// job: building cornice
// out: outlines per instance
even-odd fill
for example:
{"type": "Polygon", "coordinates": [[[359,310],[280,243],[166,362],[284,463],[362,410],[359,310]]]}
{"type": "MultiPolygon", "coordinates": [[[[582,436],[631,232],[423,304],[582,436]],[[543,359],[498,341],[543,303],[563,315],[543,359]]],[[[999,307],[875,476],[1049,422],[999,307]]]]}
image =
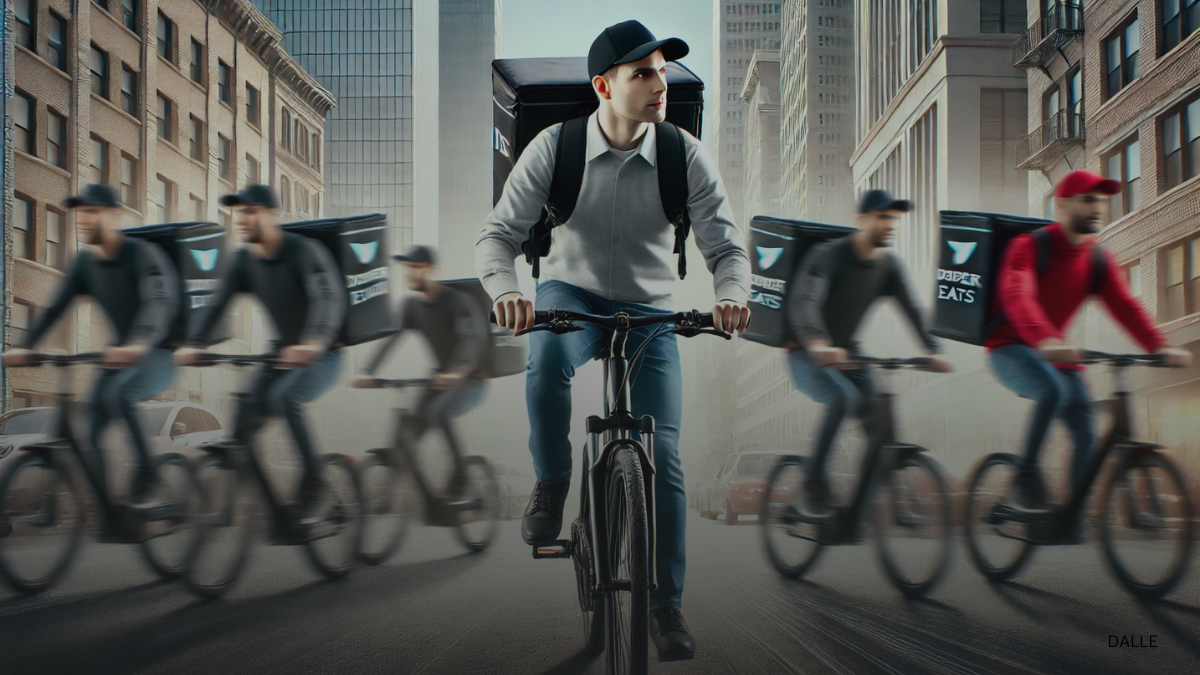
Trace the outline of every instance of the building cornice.
{"type": "Polygon", "coordinates": [[[205,0],[207,10],[233,31],[237,38],[263,61],[269,72],[315,110],[324,117],[337,104],[334,95],[324,88],[287,53],[284,47],[282,31],[249,0],[205,0]]]}
{"type": "Polygon", "coordinates": [[[773,63],[778,66],[780,62],[780,50],[756,50],[753,54],[750,62],[748,66],[746,81],[740,95],[743,100],[749,100],[757,86],[759,78],[758,67],[759,63],[773,63]]]}

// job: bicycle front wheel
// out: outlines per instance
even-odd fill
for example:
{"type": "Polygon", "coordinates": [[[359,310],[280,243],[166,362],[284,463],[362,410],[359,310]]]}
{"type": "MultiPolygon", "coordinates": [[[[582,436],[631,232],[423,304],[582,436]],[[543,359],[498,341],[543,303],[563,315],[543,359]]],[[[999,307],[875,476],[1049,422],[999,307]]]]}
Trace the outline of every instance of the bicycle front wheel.
{"type": "Polygon", "coordinates": [[[27,595],[34,595],[51,587],[65,572],[76,555],[82,536],[85,517],[84,504],[76,480],[69,470],[40,453],[28,453],[14,460],[0,482],[0,505],[11,526],[11,531],[0,539],[0,577],[14,590],[27,595]]]}
{"type": "Polygon", "coordinates": [[[1007,502],[1011,486],[1017,472],[1017,456],[1006,453],[995,453],[983,459],[968,482],[969,489],[966,499],[965,520],[968,549],[977,567],[991,581],[1006,581],[1017,573],[1028,561],[1033,549],[1028,542],[1028,526],[1010,518],[1007,502]]]}
{"type": "Polygon", "coordinates": [[[218,598],[230,589],[239,576],[247,560],[255,527],[255,488],[246,472],[235,467],[235,457],[222,455],[205,455],[194,464],[194,473],[200,492],[200,508],[196,520],[200,534],[199,543],[183,572],[183,580],[193,592],[206,599],[218,598]]]}
{"type": "Polygon", "coordinates": [[[359,482],[363,494],[364,518],[361,540],[358,550],[358,558],[368,565],[376,565],[390,558],[404,541],[419,506],[419,501],[412,475],[406,466],[399,466],[390,459],[380,455],[375,455],[358,466],[359,482]]]}
{"type": "Polygon", "coordinates": [[[625,448],[614,453],[606,488],[607,514],[607,555],[611,589],[605,593],[607,671],[609,675],[646,675],[648,666],[648,517],[644,489],[645,485],[638,452],[625,448]]]}
{"type": "Polygon", "coordinates": [[[202,533],[197,521],[201,508],[201,495],[192,465],[180,453],[168,453],[155,458],[155,466],[159,479],[164,484],[172,502],[174,514],[169,518],[144,522],[142,526],[147,537],[141,544],[142,554],[150,567],[164,579],[176,579],[180,577],[187,564],[194,556],[198,546],[202,543],[202,533]]]}
{"type": "Polygon", "coordinates": [[[1178,468],[1166,455],[1156,453],[1130,457],[1117,468],[1105,491],[1101,517],[1101,537],[1106,555],[1115,576],[1134,595],[1145,598],[1158,598],[1169,592],[1178,582],[1186,570],[1191,551],[1193,511],[1185,484],[1178,468]]]}
{"type": "Polygon", "coordinates": [[[461,543],[471,552],[482,552],[494,537],[498,524],[500,504],[499,485],[493,470],[487,460],[478,456],[469,456],[463,459],[467,480],[467,488],[462,499],[473,504],[471,508],[462,510],[457,513],[457,522],[454,530],[461,543]]]}
{"type": "Polygon", "coordinates": [[[887,472],[881,484],[876,513],[878,519],[875,528],[881,563],[895,587],[908,597],[918,597],[928,592],[941,577],[948,559],[951,522],[951,506],[937,462],[923,453],[899,458],[895,467],[887,472]]]}
{"type": "Polygon", "coordinates": [[[349,572],[357,558],[363,523],[363,503],[357,475],[347,457],[340,454],[328,454],[321,457],[325,480],[331,489],[333,502],[322,525],[330,529],[325,536],[307,541],[306,548],[311,564],[325,577],[332,580],[340,579],[349,572]]]}
{"type": "Polygon", "coordinates": [[[818,539],[819,525],[801,516],[802,512],[803,487],[806,473],[804,457],[792,457],[779,460],[772,468],[768,479],[760,517],[760,528],[765,553],[778,572],[787,578],[800,578],[816,561],[824,548],[818,539]]]}

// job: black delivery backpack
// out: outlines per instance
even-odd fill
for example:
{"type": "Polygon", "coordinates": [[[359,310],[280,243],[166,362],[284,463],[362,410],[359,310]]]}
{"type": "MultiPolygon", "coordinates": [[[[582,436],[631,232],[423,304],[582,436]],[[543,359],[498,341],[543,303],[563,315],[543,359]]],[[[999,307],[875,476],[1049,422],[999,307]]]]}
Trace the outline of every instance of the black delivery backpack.
{"type": "MultiPolygon", "coordinates": [[[[487,321],[490,332],[490,339],[483,358],[482,369],[485,377],[490,379],[508,376],[525,372],[528,361],[528,348],[526,336],[512,336],[507,329],[487,321]]],[[[479,305],[485,317],[492,311],[493,302],[478,277],[439,281],[448,288],[465,293],[473,298],[479,305]]]]}
{"type": "MultiPolygon", "coordinates": [[[[508,177],[521,153],[539,132],[557,123],[564,123],[555,152],[555,170],[548,200],[541,217],[521,246],[526,259],[533,267],[533,277],[539,278],[539,259],[549,253],[553,227],[566,222],[572,213],[580,190],[585,163],[586,119],[599,105],[587,72],[586,57],[512,59],[493,61],[493,112],[494,204],[499,201],[508,177]]],[[[679,255],[678,272],[681,279],[686,275],[685,241],[691,228],[687,204],[686,148],[681,128],[700,138],[703,103],[703,83],[682,64],[671,62],[667,64],[668,99],[666,122],[656,126],[660,193],[665,214],[675,228],[675,253],[679,255]]]]}
{"type": "Polygon", "coordinates": [[[395,333],[396,328],[390,305],[390,259],[386,241],[386,217],[382,213],[359,216],[302,221],[283,224],[282,229],[318,240],[328,248],[345,279],[347,292],[347,314],[336,344],[346,346],[361,344],[395,333]]]}
{"type": "MultiPolygon", "coordinates": [[[[158,245],[174,264],[180,281],[180,311],[164,344],[169,347],[182,345],[186,339],[188,325],[193,316],[210,303],[227,258],[227,234],[224,228],[213,222],[183,222],[146,225],[122,230],[123,234],[158,245]]],[[[222,321],[212,335],[209,344],[216,344],[230,337],[227,323],[222,321]]]]}
{"type": "Polygon", "coordinates": [[[982,345],[998,323],[995,293],[1001,262],[1008,244],[1017,236],[1033,232],[1053,222],[1049,220],[1001,214],[949,211],[940,211],[940,247],[934,317],[931,333],[939,337],[974,345],[982,345]]]}
{"type": "Polygon", "coordinates": [[[751,220],[749,253],[751,260],[752,280],[749,300],[753,316],[747,330],[741,337],[750,341],[772,347],[783,347],[792,341],[787,313],[788,309],[789,286],[807,252],[817,244],[846,236],[856,231],[855,227],[802,221],[765,216],[756,216],[751,220]]]}

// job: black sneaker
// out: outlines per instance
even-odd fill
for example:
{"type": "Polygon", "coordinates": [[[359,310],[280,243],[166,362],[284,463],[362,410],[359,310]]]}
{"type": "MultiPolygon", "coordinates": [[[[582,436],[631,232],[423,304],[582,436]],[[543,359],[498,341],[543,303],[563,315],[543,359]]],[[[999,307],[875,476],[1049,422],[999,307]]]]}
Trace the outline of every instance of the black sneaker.
{"type": "Polygon", "coordinates": [[[566,498],[570,484],[569,480],[554,484],[545,484],[538,480],[535,485],[525,512],[522,524],[522,537],[526,544],[533,545],[550,544],[557,540],[562,527],[562,516],[566,498]]]}
{"type": "Polygon", "coordinates": [[[1012,484],[1013,498],[1018,507],[1028,510],[1045,510],[1047,505],[1044,486],[1037,469],[1020,469],[1017,474],[1012,484]]]}
{"type": "Polygon", "coordinates": [[[129,507],[136,511],[142,512],[170,507],[173,503],[173,497],[169,488],[164,482],[160,480],[155,469],[151,467],[143,467],[138,469],[134,476],[129,507]]]}
{"type": "Polygon", "coordinates": [[[303,525],[311,525],[324,519],[328,508],[332,501],[330,488],[320,476],[306,476],[302,481],[299,489],[297,501],[294,507],[297,523],[303,525]]]}
{"type": "Polygon", "coordinates": [[[660,661],[671,661],[692,659],[695,655],[695,642],[689,631],[679,608],[667,607],[650,611],[649,621],[649,633],[655,644],[660,661]]]}
{"type": "Polygon", "coordinates": [[[806,478],[804,485],[805,498],[804,502],[807,509],[814,515],[823,515],[832,512],[832,497],[826,480],[822,477],[806,478]]]}

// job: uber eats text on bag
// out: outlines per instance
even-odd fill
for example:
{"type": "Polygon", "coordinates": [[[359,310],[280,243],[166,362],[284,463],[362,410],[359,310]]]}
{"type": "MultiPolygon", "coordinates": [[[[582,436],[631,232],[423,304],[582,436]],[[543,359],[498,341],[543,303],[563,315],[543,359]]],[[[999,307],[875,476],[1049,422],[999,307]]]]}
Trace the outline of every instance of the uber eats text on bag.
{"type": "MultiPolygon", "coordinates": [[[[562,122],[555,151],[555,164],[549,197],[540,218],[521,247],[536,279],[540,274],[540,258],[549,254],[553,229],[569,220],[579,196],[586,164],[586,119],[600,106],[588,74],[586,57],[507,59],[493,61],[494,128],[493,133],[493,204],[499,201],[509,174],[523,150],[542,130],[562,122]]],[[[675,253],[679,256],[678,273],[681,279],[686,275],[685,243],[691,227],[687,209],[688,189],[685,141],[680,128],[700,138],[703,103],[703,83],[683,65],[673,61],[666,65],[667,91],[667,121],[655,125],[659,193],[667,220],[675,227],[675,253]]]]}

